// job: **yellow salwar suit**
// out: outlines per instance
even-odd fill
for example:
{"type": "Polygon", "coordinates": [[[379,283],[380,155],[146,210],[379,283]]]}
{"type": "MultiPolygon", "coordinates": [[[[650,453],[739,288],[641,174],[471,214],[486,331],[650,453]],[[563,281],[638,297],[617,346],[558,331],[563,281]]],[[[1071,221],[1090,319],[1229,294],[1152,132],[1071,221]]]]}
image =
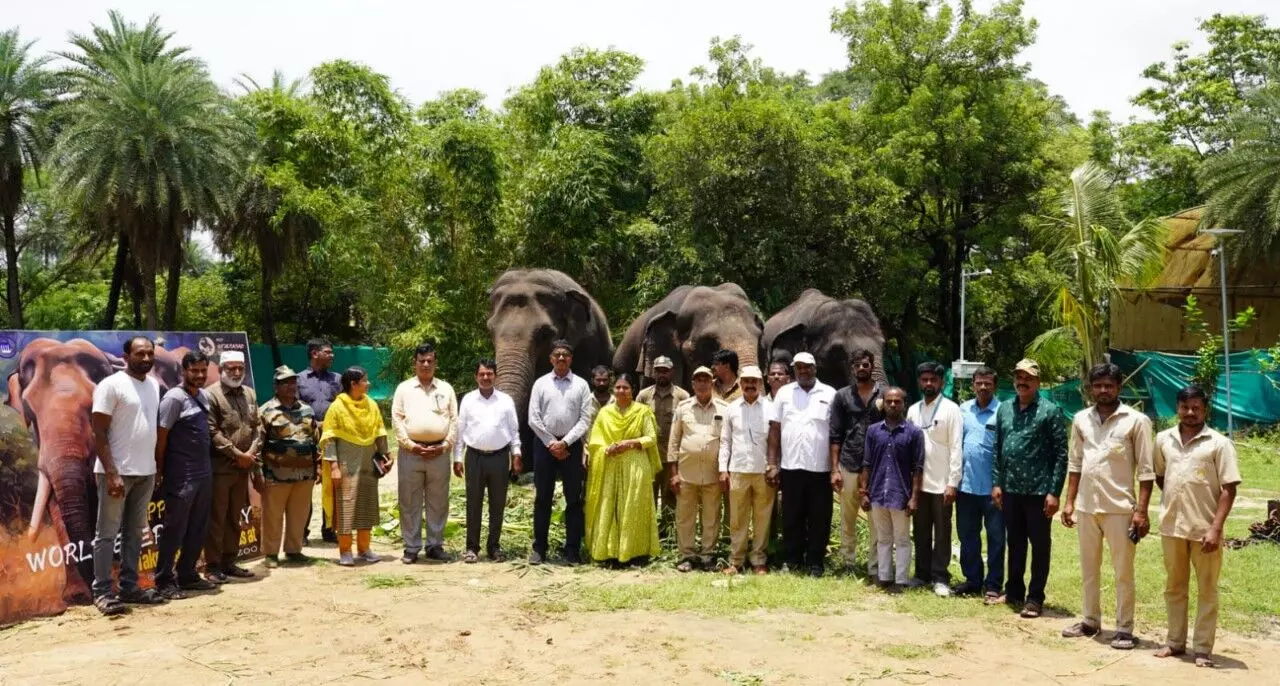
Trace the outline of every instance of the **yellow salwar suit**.
{"type": "Polygon", "coordinates": [[[657,444],[657,426],[653,410],[633,400],[623,411],[614,402],[601,409],[594,422],[587,445],[588,457],[585,542],[591,558],[596,561],[615,560],[625,562],[638,557],[659,555],[660,549],[657,522],[652,492],[653,480],[661,465],[657,444]],[[642,447],[611,456],[604,452],[611,444],[626,440],[638,440],[642,447]]]}

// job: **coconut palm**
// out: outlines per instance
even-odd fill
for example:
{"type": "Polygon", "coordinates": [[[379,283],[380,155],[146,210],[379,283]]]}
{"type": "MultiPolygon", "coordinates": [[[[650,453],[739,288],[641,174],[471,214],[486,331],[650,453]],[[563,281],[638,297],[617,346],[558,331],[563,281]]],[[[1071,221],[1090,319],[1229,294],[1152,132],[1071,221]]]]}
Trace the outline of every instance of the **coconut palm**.
{"type": "Polygon", "coordinates": [[[1059,326],[1038,336],[1027,349],[1030,355],[1066,347],[1072,340],[1080,348],[1082,380],[1090,366],[1103,360],[1106,349],[1107,304],[1118,295],[1121,286],[1144,287],[1157,277],[1163,267],[1166,229],[1164,223],[1153,218],[1134,223],[1125,217],[1112,188],[1112,180],[1106,170],[1090,161],[1074,169],[1063,195],[1062,215],[1048,218],[1042,223],[1040,237],[1045,243],[1052,262],[1068,278],[1053,296],[1054,320],[1059,326]]]}
{"type": "Polygon", "coordinates": [[[49,57],[32,58],[29,53],[33,42],[22,42],[17,29],[0,32],[0,217],[3,221],[6,268],[6,296],[10,327],[22,328],[24,324],[19,278],[15,218],[24,196],[24,176],[28,168],[38,173],[41,166],[45,144],[42,118],[53,104],[55,95],[54,75],[45,68],[49,57]]]}
{"type": "Polygon", "coordinates": [[[1199,181],[1208,198],[1205,220],[1208,226],[1224,226],[1246,230],[1236,247],[1240,254],[1259,256],[1273,255],[1280,246],[1280,84],[1274,82],[1255,92],[1247,100],[1247,106],[1232,118],[1228,125],[1232,143],[1229,149],[1206,160],[1199,171],[1199,181]]]}
{"type": "MultiPolygon", "coordinates": [[[[186,56],[184,48],[168,49],[169,34],[161,32],[154,18],[141,30],[112,13],[110,28],[95,27],[92,36],[73,36],[72,43],[79,51],[63,55],[76,65],[65,73],[72,96],[62,115],[66,124],[56,148],[62,184],[75,193],[85,214],[95,218],[102,233],[119,237],[112,295],[118,298],[119,284],[128,266],[137,271],[148,327],[157,328],[162,325],[157,306],[155,279],[160,267],[169,267],[163,326],[171,327],[175,318],[183,241],[199,221],[213,216],[226,191],[225,185],[236,165],[236,124],[227,111],[225,99],[212,82],[202,62],[186,56]]],[[[109,307],[108,317],[114,319],[114,307],[109,307]]]]}

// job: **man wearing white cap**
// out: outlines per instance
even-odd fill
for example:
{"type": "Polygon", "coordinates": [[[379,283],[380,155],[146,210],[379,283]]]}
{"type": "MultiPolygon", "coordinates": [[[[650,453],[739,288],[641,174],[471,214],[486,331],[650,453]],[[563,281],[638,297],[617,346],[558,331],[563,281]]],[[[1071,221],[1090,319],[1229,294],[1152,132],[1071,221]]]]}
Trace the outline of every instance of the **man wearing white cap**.
{"type": "Polygon", "coordinates": [[[756,574],[766,574],[767,546],[776,489],[767,483],[765,477],[768,427],[767,400],[762,396],[763,376],[758,366],[750,365],[741,369],[738,379],[743,396],[731,402],[726,410],[720,439],[719,464],[721,487],[729,493],[731,550],[730,565],[724,569],[727,574],[736,574],[747,560],[748,527],[752,528],[750,562],[756,574]]]}
{"type": "MultiPolygon", "coordinates": [[[[667,460],[667,450],[675,407],[690,397],[689,393],[673,383],[673,361],[668,356],[661,356],[653,361],[652,377],[655,383],[639,392],[634,400],[649,407],[653,410],[658,427],[658,451],[664,466],[667,460]]],[[[676,502],[676,497],[670,487],[670,474],[658,474],[654,484],[654,492],[655,504],[660,506],[659,526],[660,534],[665,538],[674,517],[676,502]]]]}
{"type": "Polygon", "coordinates": [[[719,447],[723,418],[727,405],[713,395],[714,375],[708,367],[700,366],[694,371],[692,379],[694,397],[685,400],[676,407],[666,456],[672,469],[671,486],[677,497],[676,518],[678,548],[681,559],[677,566],[678,571],[689,572],[696,562],[706,567],[711,561],[720,527],[720,495],[718,465],[719,447]],[[701,518],[701,541],[695,541],[695,522],[701,518]]]}
{"type": "Polygon", "coordinates": [[[207,573],[211,581],[222,584],[229,576],[246,578],[254,576],[252,572],[236,564],[239,548],[242,514],[248,503],[248,484],[252,474],[255,486],[261,490],[263,479],[257,457],[260,435],[259,413],[254,388],[242,386],[246,373],[245,355],[240,351],[224,351],[220,358],[220,382],[205,391],[209,402],[209,421],[212,437],[214,479],[210,519],[204,552],[207,573]]]}
{"type": "Polygon", "coordinates": [[[816,379],[816,361],[810,352],[800,352],[792,359],[796,380],[778,391],[771,406],[766,477],[770,482],[781,485],[783,508],[783,543],[788,567],[796,573],[806,568],[811,576],[822,576],[833,511],[833,497],[830,479],[829,440],[829,412],[836,390],[816,379]]]}

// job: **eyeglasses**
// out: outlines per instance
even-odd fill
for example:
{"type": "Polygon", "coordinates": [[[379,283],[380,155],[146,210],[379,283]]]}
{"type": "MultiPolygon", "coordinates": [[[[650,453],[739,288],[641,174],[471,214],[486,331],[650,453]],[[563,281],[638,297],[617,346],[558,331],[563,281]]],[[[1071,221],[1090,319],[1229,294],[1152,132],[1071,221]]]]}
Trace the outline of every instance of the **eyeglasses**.
{"type": "Polygon", "coordinates": [[[561,353],[554,353],[550,356],[554,359],[568,359],[572,357],[572,355],[568,353],[559,352],[561,353]]]}

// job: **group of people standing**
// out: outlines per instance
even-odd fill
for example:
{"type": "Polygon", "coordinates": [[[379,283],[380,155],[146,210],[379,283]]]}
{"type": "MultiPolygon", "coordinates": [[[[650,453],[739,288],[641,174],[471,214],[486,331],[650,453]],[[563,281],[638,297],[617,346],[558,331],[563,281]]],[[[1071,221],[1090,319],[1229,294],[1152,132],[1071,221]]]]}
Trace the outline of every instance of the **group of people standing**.
{"type": "MultiPolygon", "coordinates": [[[[711,566],[726,508],[731,550],[723,572],[764,574],[780,498],[783,569],[823,576],[834,508],[840,502],[841,562],[852,568],[859,549],[857,519],[867,513],[867,576],[889,592],[929,585],[938,596],[982,594],[988,603],[1011,603],[1027,619],[1042,615],[1049,572],[1052,518],[1078,530],[1084,589],[1084,619],[1062,631],[1068,637],[1096,635],[1101,629],[1100,570],[1102,546],[1110,550],[1117,596],[1115,649],[1133,648],[1134,548],[1149,531],[1148,509],[1154,483],[1163,489],[1158,525],[1166,563],[1169,636],[1160,657],[1186,652],[1189,574],[1194,568],[1200,593],[1193,645],[1197,664],[1211,666],[1223,527],[1240,480],[1232,441],[1206,426],[1207,395],[1192,385],[1178,394],[1179,425],[1153,436],[1148,417],[1118,400],[1123,377],[1115,365],[1098,364],[1086,379],[1095,404],[1067,423],[1060,408],[1039,394],[1039,366],[1025,359],[1014,368],[1014,400],[996,399],[996,371],[983,367],[972,375],[973,398],[959,405],[942,395],[945,369],[931,362],[916,369],[922,399],[908,407],[904,390],[876,382],[871,351],[851,353],[852,384],[838,390],[818,380],[816,360],[807,351],[769,365],[767,374],[724,349],[691,375],[691,394],[674,383],[672,359],[653,360],[653,385],[640,391],[635,376],[598,368],[589,381],[572,373],[573,349],[565,340],[551,343],[551,371],[534,382],[528,407],[535,498],[531,565],[547,562],[555,485],[561,481],[565,501],[563,561],[620,565],[655,557],[673,522],[681,572],[711,566]],[[962,580],[953,587],[949,569],[954,507],[962,580]]],[[[466,539],[463,562],[478,562],[484,500],[488,496],[487,558],[498,562],[508,485],[525,468],[513,399],[495,387],[497,365],[488,358],[475,363],[475,388],[459,402],[450,384],[436,377],[436,351],[427,343],[414,350],[414,376],[396,387],[391,415],[398,456],[389,455],[387,432],[363,368],[331,372],[332,347],[322,339],[308,342],[310,367],[300,375],[284,365],[274,370],[274,396],[259,408],[252,388],[244,387],[243,353],[222,352],[219,383],[205,389],[209,359],[197,350],[182,359],[184,384],[159,397],[152,341],[135,337],[124,346],[127,368],[98,384],[93,407],[99,498],[93,594],[103,614],[124,612],[124,603],[158,603],[254,573],[236,564],[241,519],[250,483],[263,495],[263,551],[268,568],[278,566],[282,538],[286,562],[302,563],[314,482],[324,482],[324,538],[338,543],[340,566],[381,561],[370,547],[370,531],[378,521],[378,478],[396,467],[404,564],[449,560],[443,541],[451,477],[463,478],[466,491],[466,539]],[[153,487],[165,498],[155,590],[137,585],[138,557],[153,487]],[[112,545],[122,535],[119,594],[112,588],[112,545]],[[195,568],[203,551],[205,577],[195,568]]]]}

